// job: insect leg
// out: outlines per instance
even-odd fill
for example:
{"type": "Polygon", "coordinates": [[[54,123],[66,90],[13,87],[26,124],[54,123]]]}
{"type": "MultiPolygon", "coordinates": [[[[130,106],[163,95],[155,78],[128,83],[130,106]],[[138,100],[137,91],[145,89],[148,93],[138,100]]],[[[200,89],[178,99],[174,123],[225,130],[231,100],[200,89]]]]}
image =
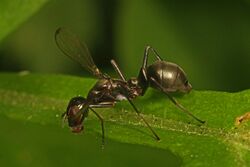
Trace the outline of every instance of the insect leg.
{"type": "Polygon", "coordinates": [[[104,120],[101,115],[96,112],[96,111],[91,108],[89,108],[99,119],[101,121],[102,133],[102,146],[104,146],[104,120]]]}
{"type": "Polygon", "coordinates": [[[94,108],[109,108],[114,107],[115,103],[113,102],[101,102],[98,104],[94,104],[89,106],[89,107],[94,108]]]}
{"type": "Polygon", "coordinates": [[[148,58],[150,51],[152,51],[158,60],[161,61],[163,60],[156,51],[157,50],[155,50],[150,46],[146,46],[144,52],[143,64],[142,64],[138,77],[139,82],[140,80],[140,84],[143,89],[142,93],[140,94],[143,95],[144,95],[148,86],[148,77],[146,72],[147,66],[148,58]]]}
{"type": "Polygon", "coordinates": [[[133,103],[128,97],[127,99],[133,108],[136,112],[138,116],[142,119],[147,126],[154,135],[156,139],[156,140],[160,140],[160,138],[152,128],[149,124],[140,113],[136,107],[133,103]]]}
{"type": "Polygon", "coordinates": [[[160,56],[156,51],[156,50],[152,48],[152,47],[148,45],[148,47],[147,45],[144,51],[144,55],[142,68],[146,68],[147,66],[148,56],[151,50],[153,52],[157,59],[161,61],[162,60],[163,60],[160,56]]]}
{"type": "Polygon", "coordinates": [[[195,116],[185,108],[175,99],[161,86],[162,85],[158,83],[155,79],[151,77],[150,79],[159,87],[157,88],[160,88],[162,92],[166,95],[167,95],[167,96],[175,105],[176,106],[181,110],[186,113],[190,116],[194,118],[196,120],[201,123],[205,123],[205,121],[201,120],[195,116]]]}
{"type": "Polygon", "coordinates": [[[124,76],[118,66],[116,62],[115,63],[115,59],[114,61],[112,58],[111,63],[113,66],[113,67],[118,74],[120,78],[124,81],[126,81],[125,77],[124,76]]]}

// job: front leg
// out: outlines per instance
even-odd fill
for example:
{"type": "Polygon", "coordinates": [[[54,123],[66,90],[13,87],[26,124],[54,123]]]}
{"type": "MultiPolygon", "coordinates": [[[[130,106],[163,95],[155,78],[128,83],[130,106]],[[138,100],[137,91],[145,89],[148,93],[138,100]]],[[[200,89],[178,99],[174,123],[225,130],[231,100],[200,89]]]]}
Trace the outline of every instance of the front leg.
{"type": "Polygon", "coordinates": [[[101,123],[102,131],[102,148],[104,148],[104,141],[105,137],[104,124],[104,120],[101,115],[99,115],[96,111],[91,108],[89,108],[99,119],[101,123]]]}
{"type": "Polygon", "coordinates": [[[101,102],[97,104],[93,104],[89,105],[89,107],[94,108],[110,108],[114,107],[115,103],[114,101],[107,101],[105,102],[101,102]]]}

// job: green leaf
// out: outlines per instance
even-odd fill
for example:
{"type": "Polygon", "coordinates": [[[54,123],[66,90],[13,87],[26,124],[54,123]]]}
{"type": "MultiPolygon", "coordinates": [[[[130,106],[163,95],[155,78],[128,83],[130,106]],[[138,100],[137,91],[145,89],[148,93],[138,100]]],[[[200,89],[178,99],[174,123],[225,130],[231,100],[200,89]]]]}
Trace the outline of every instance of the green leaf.
{"type": "MultiPolygon", "coordinates": [[[[184,96],[176,96],[176,99],[198,117],[206,121],[205,125],[201,125],[187,115],[179,111],[165,96],[158,92],[150,89],[144,97],[139,97],[134,101],[136,105],[140,110],[145,118],[162,139],[158,143],[152,135],[143,122],[139,120],[135,113],[126,101],[116,104],[115,108],[107,109],[97,109],[97,112],[101,114],[105,120],[106,141],[113,140],[123,143],[127,143],[144,146],[170,151],[181,157],[184,166],[248,166],[250,163],[250,134],[249,123],[246,121],[235,127],[235,119],[240,116],[250,111],[250,90],[243,91],[238,93],[232,93],[209,91],[193,91],[189,94],[184,96]]],[[[79,95],[85,96],[96,80],[59,75],[23,74],[25,73],[16,74],[0,73],[0,119],[4,114],[11,120],[16,120],[30,124],[34,123],[42,126],[55,128],[61,126],[61,115],[64,111],[70,98],[79,95]]],[[[101,144],[101,132],[100,123],[94,114],[90,113],[88,119],[84,122],[85,128],[85,132],[92,134],[98,133],[98,144],[101,144]]],[[[68,134],[67,139],[70,136],[71,132],[58,130],[63,135],[68,134]]],[[[73,142],[71,147],[76,147],[73,142]]],[[[164,155],[163,153],[156,156],[164,155]]],[[[47,128],[48,132],[51,129],[47,128]]],[[[105,147],[108,147],[108,142],[105,147]]]]}
{"type": "Polygon", "coordinates": [[[48,0],[10,0],[12,1],[6,0],[1,0],[0,3],[0,41],[10,33],[28,18],[31,16],[43,6],[48,0]]]}

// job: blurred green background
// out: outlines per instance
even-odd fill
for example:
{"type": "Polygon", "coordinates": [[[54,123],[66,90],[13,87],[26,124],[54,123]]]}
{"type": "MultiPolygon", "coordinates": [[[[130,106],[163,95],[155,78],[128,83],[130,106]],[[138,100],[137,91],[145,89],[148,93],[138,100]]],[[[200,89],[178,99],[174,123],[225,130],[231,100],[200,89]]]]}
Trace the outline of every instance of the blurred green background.
{"type": "Polygon", "coordinates": [[[54,42],[54,32],[58,27],[63,26],[68,28],[75,33],[79,35],[82,40],[86,42],[90,49],[96,63],[103,71],[112,72],[111,66],[109,62],[111,58],[116,59],[128,77],[137,75],[141,64],[145,45],[150,45],[154,47],[165,60],[174,62],[180,65],[187,73],[190,81],[195,89],[207,89],[229,91],[238,91],[249,88],[250,77],[250,72],[249,68],[250,62],[250,2],[246,0],[216,1],[207,1],[161,0],[122,0],[118,1],[114,0],[103,1],[99,0],[77,0],[73,1],[61,0],[60,1],[52,0],[47,3],[34,15],[19,26],[16,30],[5,37],[0,46],[0,71],[13,71],[28,70],[32,72],[53,73],[64,73],[76,75],[82,75],[86,72],[78,65],[70,60],[59,51],[54,42]]]}
{"type": "MultiPolygon", "coordinates": [[[[102,71],[109,73],[114,73],[109,62],[113,57],[118,62],[127,77],[137,76],[141,64],[145,45],[152,45],[165,60],[177,63],[185,70],[194,89],[207,90],[238,91],[250,88],[250,72],[249,68],[250,62],[250,0],[244,0],[214,1],[216,0],[204,1],[193,0],[189,1],[179,0],[109,0],[105,1],[99,0],[49,0],[41,9],[5,36],[0,42],[0,71],[8,71],[17,72],[25,70],[41,73],[54,73],[89,76],[81,67],[64,56],[55,45],[54,32],[60,26],[66,27],[80,36],[81,39],[87,43],[95,61],[102,71]]],[[[159,163],[179,166],[181,162],[179,157],[165,151],[131,145],[123,145],[110,141],[104,154],[97,148],[98,142],[89,145],[97,136],[86,135],[79,138],[72,138],[72,134],[58,127],[52,127],[49,132],[47,128],[34,125],[22,125],[12,120],[1,118],[1,124],[5,125],[6,120],[16,131],[9,133],[7,126],[1,126],[1,131],[9,135],[0,139],[1,143],[7,144],[0,144],[6,154],[0,153],[0,159],[2,163],[7,164],[11,161],[13,166],[37,166],[40,157],[45,166],[65,166],[79,162],[83,165],[97,163],[106,166],[116,166],[120,161],[124,166],[135,165],[153,166],[159,163]],[[9,148],[7,141],[12,137],[14,145],[9,148]],[[58,155],[55,160],[50,158],[50,152],[58,155]],[[20,140],[23,146],[15,140],[19,136],[24,136],[20,140]],[[60,157],[62,157],[67,164],[60,164],[60,157]],[[74,155],[74,159],[68,160],[64,158],[74,155]],[[39,133],[32,131],[34,127],[39,129],[39,133]],[[58,141],[57,147],[50,144],[58,141]],[[19,154],[15,154],[14,161],[12,155],[18,150],[19,154]],[[41,140],[35,136],[46,136],[41,140]],[[73,148],[69,146],[72,141],[74,143],[73,148]],[[150,163],[148,158],[156,159],[150,163]],[[137,154],[139,158],[133,159],[137,154]],[[66,140],[59,141],[62,137],[66,140]],[[85,163],[85,159],[91,161],[85,163]],[[117,151],[122,153],[117,155],[117,151]]],[[[4,9],[6,0],[0,0],[0,9],[4,9]]],[[[0,11],[0,21],[4,18],[0,11]]]]}

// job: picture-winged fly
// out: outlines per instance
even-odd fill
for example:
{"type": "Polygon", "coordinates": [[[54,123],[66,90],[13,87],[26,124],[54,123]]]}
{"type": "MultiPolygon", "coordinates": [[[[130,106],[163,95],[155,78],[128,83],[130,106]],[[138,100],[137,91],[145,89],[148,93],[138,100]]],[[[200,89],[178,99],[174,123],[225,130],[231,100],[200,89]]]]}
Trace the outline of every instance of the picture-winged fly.
{"type": "Polygon", "coordinates": [[[63,53],[75,61],[79,63],[83,68],[87,70],[99,79],[98,80],[91,90],[88,92],[87,98],[81,97],[75,97],[71,99],[68,105],[67,110],[63,115],[64,119],[68,119],[68,123],[72,130],[74,132],[78,133],[83,130],[83,124],[84,118],[86,118],[90,109],[99,119],[101,123],[102,131],[102,142],[104,145],[104,121],[102,117],[93,109],[96,108],[107,108],[114,107],[115,103],[124,99],[128,100],[131,105],[138,115],[145,123],[154,135],[157,140],[160,140],[159,136],[156,133],[147,122],[140,114],[138,110],[135,106],[131,100],[141,94],[142,91],[143,90],[136,86],[133,79],[127,82],[123,76],[120,70],[114,60],[111,61],[118,73],[122,78],[120,79],[115,79],[110,77],[106,74],[102,73],[95,64],[93,60],[85,43],[81,42],[76,35],[73,34],[69,31],[64,28],[58,28],[55,34],[55,40],[57,45],[63,53]]]}
{"type": "Polygon", "coordinates": [[[148,87],[151,87],[159,90],[168,96],[173,103],[179,108],[201,123],[205,123],[193,115],[174,99],[169,93],[179,91],[185,93],[189,92],[192,88],[187,79],[186,75],[182,69],[176,64],[164,61],[152,47],[148,46],[145,48],[143,64],[137,78],[126,79],[115,61],[111,59],[111,63],[119,76],[119,79],[115,78],[112,78],[106,74],[102,73],[95,64],[85,43],[81,42],[77,36],[64,28],[58,28],[55,34],[55,40],[57,45],[62,52],[69,57],[80,64],[85,69],[94,75],[98,80],[91,90],[88,93],[86,98],[80,96],[71,98],[66,111],[63,115],[63,118],[68,120],[68,124],[71,128],[72,132],[78,133],[83,130],[83,121],[88,115],[88,111],[90,110],[100,119],[102,130],[102,142],[104,145],[104,120],[93,108],[107,108],[114,107],[115,103],[123,100],[127,100],[137,114],[144,122],[158,141],[160,138],[140,113],[132,101],[135,97],[144,95],[148,87]],[[150,51],[153,52],[157,59],[154,63],[148,66],[147,65],[148,56],[150,51]]]}

